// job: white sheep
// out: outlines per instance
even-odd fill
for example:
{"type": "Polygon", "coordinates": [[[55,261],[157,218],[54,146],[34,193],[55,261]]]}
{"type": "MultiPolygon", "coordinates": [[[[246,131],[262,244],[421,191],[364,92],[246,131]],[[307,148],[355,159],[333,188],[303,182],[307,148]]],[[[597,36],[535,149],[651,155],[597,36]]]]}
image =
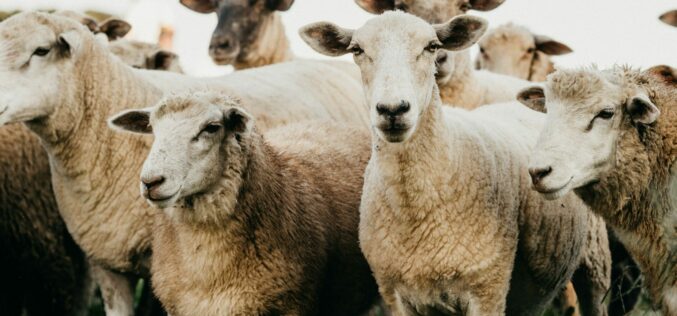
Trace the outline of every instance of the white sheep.
{"type": "Polygon", "coordinates": [[[658,67],[643,74],[636,70],[618,66],[607,70],[600,70],[594,67],[571,70],[561,70],[551,75],[543,87],[533,87],[525,91],[524,103],[537,108],[547,107],[547,124],[543,130],[531,158],[530,168],[534,188],[548,198],[554,198],[574,192],[611,226],[640,267],[645,278],[645,286],[656,307],[662,307],[665,315],[677,315],[677,166],[677,129],[676,125],[677,87],[672,77],[675,72],[668,67],[658,67]]]}
{"type": "Polygon", "coordinates": [[[438,49],[458,50],[466,48],[479,39],[487,24],[480,18],[462,16],[434,27],[417,17],[401,12],[388,12],[370,20],[358,30],[348,30],[326,22],[316,23],[302,28],[301,35],[308,44],[320,53],[332,56],[351,53],[361,69],[372,125],[372,155],[367,167],[360,211],[360,244],[377,280],[381,294],[396,315],[461,313],[469,315],[502,315],[506,310],[510,314],[539,314],[567,282],[578,265],[590,215],[577,197],[571,194],[558,201],[547,201],[529,189],[528,153],[536,142],[537,131],[544,125],[544,116],[516,102],[483,107],[471,112],[459,108],[443,107],[435,83],[435,60],[438,49]]]}
{"type": "Polygon", "coordinates": [[[364,313],[378,296],[376,284],[358,243],[359,207],[363,173],[370,151],[367,129],[328,122],[294,124],[268,132],[263,137],[256,129],[253,117],[241,108],[238,101],[218,94],[198,92],[169,96],[151,109],[126,110],[110,119],[110,125],[115,129],[154,134],[155,140],[141,172],[141,194],[153,205],[163,209],[165,213],[156,217],[153,241],[152,279],[155,292],[169,312],[173,315],[355,315],[364,313]]]}
{"type": "Polygon", "coordinates": [[[574,51],[566,45],[549,37],[533,33],[523,26],[508,23],[489,30],[479,42],[480,52],[476,60],[476,68],[511,76],[525,80],[536,82],[544,81],[546,76],[556,70],[550,56],[566,54],[574,51]]]}
{"type": "MultiPolygon", "coordinates": [[[[166,72],[135,70],[123,64],[85,27],[70,19],[50,14],[31,12],[16,15],[0,23],[0,125],[23,121],[40,138],[49,155],[54,191],[61,214],[73,238],[91,260],[109,270],[108,284],[123,284],[124,276],[114,274],[148,275],[153,212],[133,190],[133,175],[140,167],[149,145],[144,138],[116,135],[105,126],[107,117],[128,107],[157,102],[165,91],[177,91],[200,88],[217,90],[239,98],[250,113],[260,119],[259,126],[263,129],[303,119],[333,119],[344,122],[365,124],[367,114],[363,98],[355,93],[361,86],[343,70],[328,63],[300,61],[240,72],[222,78],[198,79],[166,72]]],[[[117,298],[111,308],[126,314],[131,312],[132,286],[125,289],[116,289],[111,291],[117,298]]]]}

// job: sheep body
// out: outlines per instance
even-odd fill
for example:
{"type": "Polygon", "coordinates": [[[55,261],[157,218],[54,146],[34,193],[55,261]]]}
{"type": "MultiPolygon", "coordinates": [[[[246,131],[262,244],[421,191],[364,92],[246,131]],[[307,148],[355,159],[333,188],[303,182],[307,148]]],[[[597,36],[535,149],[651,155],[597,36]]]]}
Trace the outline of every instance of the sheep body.
{"type": "Polygon", "coordinates": [[[57,314],[62,315],[86,315],[93,288],[84,254],[73,241],[59,215],[57,206],[52,192],[47,155],[39,144],[39,139],[24,126],[16,124],[0,128],[0,168],[2,172],[0,190],[0,244],[4,252],[0,264],[2,273],[0,310],[6,315],[20,315],[22,308],[29,315],[57,314]]]}
{"type": "Polygon", "coordinates": [[[212,193],[193,199],[193,207],[171,210],[172,215],[178,212],[202,213],[207,212],[231,214],[225,222],[214,225],[201,225],[171,216],[158,215],[155,224],[152,271],[155,291],[170,313],[177,315],[214,315],[221,314],[244,315],[264,314],[299,315],[355,315],[365,311],[373,302],[377,292],[375,283],[357,242],[358,211],[362,181],[361,175],[369,155],[369,143],[366,131],[342,127],[330,122],[291,125],[268,132],[264,139],[257,133],[251,136],[247,151],[252,155],[242,164],[251,166],[241,174],[240,184],[226,185],[212,193]],[[236,196],[230,190],[238,190],[237,201],[225,201],[236,196]]]}

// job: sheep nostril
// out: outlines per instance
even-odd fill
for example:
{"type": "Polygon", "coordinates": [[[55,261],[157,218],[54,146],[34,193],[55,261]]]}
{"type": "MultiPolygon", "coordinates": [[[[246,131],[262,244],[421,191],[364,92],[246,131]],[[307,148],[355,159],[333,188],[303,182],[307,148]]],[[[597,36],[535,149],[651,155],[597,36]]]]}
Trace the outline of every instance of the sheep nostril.
{"type": "Polygon", "coordinates": [[[144,185],[145,189],[148,191],[152,190],[157,187],[164,183],[166,179],[162,176],[157,176],[147,179],[143,179],[141,180],[144,185]]]}
{"type": "Polygon", "coordinates": [[[544,168],[533,168],[529,169],[530,177],[531,175],[532,182],[534,185],[538,184],[541,180],[552,172],[552,167],[548,166],[544,168]]]}

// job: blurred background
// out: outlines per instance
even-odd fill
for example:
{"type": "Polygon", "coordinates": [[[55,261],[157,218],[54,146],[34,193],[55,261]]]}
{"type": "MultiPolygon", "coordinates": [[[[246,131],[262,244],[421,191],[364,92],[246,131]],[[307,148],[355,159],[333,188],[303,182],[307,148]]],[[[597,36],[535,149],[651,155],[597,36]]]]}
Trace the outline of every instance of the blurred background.
{"type": "MultiPolygon", "coordinates": [[[[554,58],[559,66],[569,67],[594,63],[602,66],[617,64],[628,64],[639,67],[646,67],[658,64],[677,65],[677,29],[660,22],[657,17],[662,13],[671,9],[677,9],[677,0],[506,0],[504,4],[490,12],[470,12],[488,19],[491,27],[511,21],[528,27],[533,32],[549,36],[570,46],[574,53],[554,58]]],[[[191,11],[179,4],[177,0],[1,0],[0,11],[47,9],[65,9],[77,11],[96,11],[123,18],[132,24],[133,28],[128,38],[157,43],[161,30],[173,30],[173,39],[168,47],[179,55],[184,69],[188,74],[200,76],[216,76],[232,72],[231,66],[216,66],[210,58],[207,49],[212,32],[217,22],[216,14],[202,14],[191,11]]],[[[305,45],[297,34],[297,29],[306,24],[322,20],[330,21],[345,27],[360,27],[371,16],[349,0],[296,0],[290,10],[282,14],[292,51],[299,57],[324,58],[305,45]]],[[[477,48],[473,46],[472,54],[477,54],[477,48]]]]}

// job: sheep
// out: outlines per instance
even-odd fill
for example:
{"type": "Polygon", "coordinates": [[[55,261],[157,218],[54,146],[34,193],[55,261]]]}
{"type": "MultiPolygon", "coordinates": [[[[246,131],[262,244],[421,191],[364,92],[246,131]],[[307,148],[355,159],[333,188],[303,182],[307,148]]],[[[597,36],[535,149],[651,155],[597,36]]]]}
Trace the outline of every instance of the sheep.
{"type": "Polygon", "coordinates": [[[192,92],[167,97],[151,108],[124,111],[109,119],[110,126],[117,130],[154,134],[155,140],[141,172],[141,191],[147,202],[165,211],[156,217],[153,238],[152,278],[155,291],[171,315],[356,315],[366,311],[377,296],[377,288],[369,267],[360,251],[357,238],[362,174],[370,153],[368,131],[363,128],[351,128],[325,121],[284,126],[262,135],[256,129],[253,118],[237,100],[216,93],[192,92]]]}
{"type": "Polygon", "coordinates": [[[660,20],[669,25],[677,27],[677,10],[672,10],[662,14],[659,18],[660,20]]]}
{"type": "MultiPolygon", "coordinates": [[[[53,188],[60,212],[71,235],[94,265],[102,266],[107,277],[106,285],[124,284],[127,276],[148,276],[153,211],[129,189],[132,185],[130,174],[139,168],[149,144],[143,138],[115,135],[105,129],[105,118],[131,105],[155,103],[165,92],[199,88],[216,90],[240,98],[250,113],[258,118],[260,128],[264,129],[304,119],[333,119],[348,123],[366,124],[366,110],[363,99],[355,93],[360,87],[344,70],[327,63],[308,61],[292,62],[239,72],[220,78],[199,79],[166,72],[137,70],[125,65],[116,57],[85,27],[70,19],[46,13],[26,12],[14,16],[0,23],[0,126],[15,122],[22,122],[39,137],[50,158],[53,188]]],[[[116,303],[105,306],[122,314],[129,314],[132,285],[109,290],[116,303]]]]}
{"type": "Polygon", "coordinates": [[[645,278],[645,286],[656,308],[662,308],[665,315],[677,315],[677,214],[675,196],[677,145],[675,128],[676,84],[665,76],[675,73],[668,67],[660,67],[644,73],[627,67],[617,66],[603,71],[595,67],[558,71],[550,76],[543,87],[532,87],[523,93],[523,102],[530,106],[547,108],[548,123],[542,131],[532,156],[529,170],[533,177],[533,188],[548,198],[555,198],[573,191],[596,213],[604,218],[637,262],[645,278]]]}
{"type": "Polygon", "coordinates": [[[179,58],[176,54],[167,50],[161,49],[158,45],[144,42],[123,39],[119,39],[109,43],[109,50],[118,57],[125,63],[135,68],[141,69],[162,70],[170,71],[180,73],[184,73],[180,65],[179,58]]]}
{"type": "Polygon", "coordinates": [[[89,302],[93,288],[84,254],[74,242],[66,229],[65,225],[59,214],[53,195],[51,186],[47,156],[40,146],[38,138],[33,135],[24,126],[18,126],[0,128],[0,169],[2,182],[0,186],[0,248],[4,251],[0,261],[0,294],[0,311],[5,315],[85,315],[88,310],[89,302]]]}
{"type": "Polygon", "coordinates": [[[288,10],[295,0],[260,0],[248,1],[226,0],[180,0],[181,4],[194,11],[201,13],[217,13],[218,23],[213,33],[209,47],[209,53],[213,61],[219,65],[231,65],[237,70],[263,66],[292,60],[294,56],[291,50],[279,12],[288,10]]]}
{"type": "Polygon", "coordinates": [[[55,14],[70,18],[75,20],[86,26],[95,34],[105,34],[106,38],[103,42],[109,42],[109,48],[111,52],[120,58],[127,64],[135,68],[143,69],[164,70],[183,73],[178,57],[175,53],[161,49],[158,45],[139,41],[124,39],[123,38],[131,29],[131,25],[126,21],[113,18],[108,19],[99,25],[94,18],[72,11],[58,11],[53,14],[55,14]]]}
{"type": "MultiPolygon", "coordinates": [[[[476,71],[471,67],[469,51],[449,51],[441,50],[437,53],[436,62],[436,80],[443,103],[472,110],[482,105],[500,102],[514,101],[517,94],[530,83],[525,80],[512,78],[508,76],[492,73],[484,70],[476,71]]],[[[492,10],[502,4],[504,0],[473,0],[469,1],[459,0],[428,0],[424,1],[404,0],[356,0],[356,3],[368,12],[379,14],[387,10],[401,10],[417,16],[431,23],[442,23],[471,9],[483,11],[492,10]]],[[[593,285],[586,289],[579,288],[582,309],[588,314],[599,314],[593,311],[599,310],[602,299],[606,294],[609,283],[609,268],[605,260],[596,260],[592,258],[609,258],[609,252],[607,238],[598,243],[591,242],[607,229],[601,227],[601,220],[596,220],[592,225],[585,249],[587,259],[583,258],[583,270],[590,278],[578,278],[584,286],[593,285]],[[596,266],[584,266],[589,263],[599,264],[596,266]]],[[[572,301],[576,299],[564,297],[564,301],[572,301]]]]}
{"type": "Polygon", "coordinates": [[[483,69],[497,73],[511,76],[525,80],[535,82],[544,81],[546,76],[554,71],[554,63],[550,60],[550,56],[567,54],[574,51],[564,44],[546,36],[534,34],[525,27],[509,23],[497,27],[487,32],[479,42],[480,52],[476,60],[476,69],[483,69]]]}
{"type": "Polygon", "coordinates": [[[375,275],[382,297],[396,315],[460,313],[474,315],[519,314],[538,315],[570,278],[578,264],[590,216],[580,200],[573,193],[557,201],[548,201],[528,188],[527,156],[536,141],[536,133],[544,123],[544,116],[516,102],[486,106],[471,112],[454,107],[443,107],[435,84],[434,69],[438,49],[461,50],[476,42],[486,27],[486,21],[476,17],[460,16],[444,24],[432,26],[419,18],[402,12],[387,12],[370,20],[360,29],[348,30],[327,22],[311,24],[300,30],[301,37],[315,50],[331,57],[351,52],[361,71],[372,125],[372,155],[366,169],[360,214],[360,245],[375,275]]]}

